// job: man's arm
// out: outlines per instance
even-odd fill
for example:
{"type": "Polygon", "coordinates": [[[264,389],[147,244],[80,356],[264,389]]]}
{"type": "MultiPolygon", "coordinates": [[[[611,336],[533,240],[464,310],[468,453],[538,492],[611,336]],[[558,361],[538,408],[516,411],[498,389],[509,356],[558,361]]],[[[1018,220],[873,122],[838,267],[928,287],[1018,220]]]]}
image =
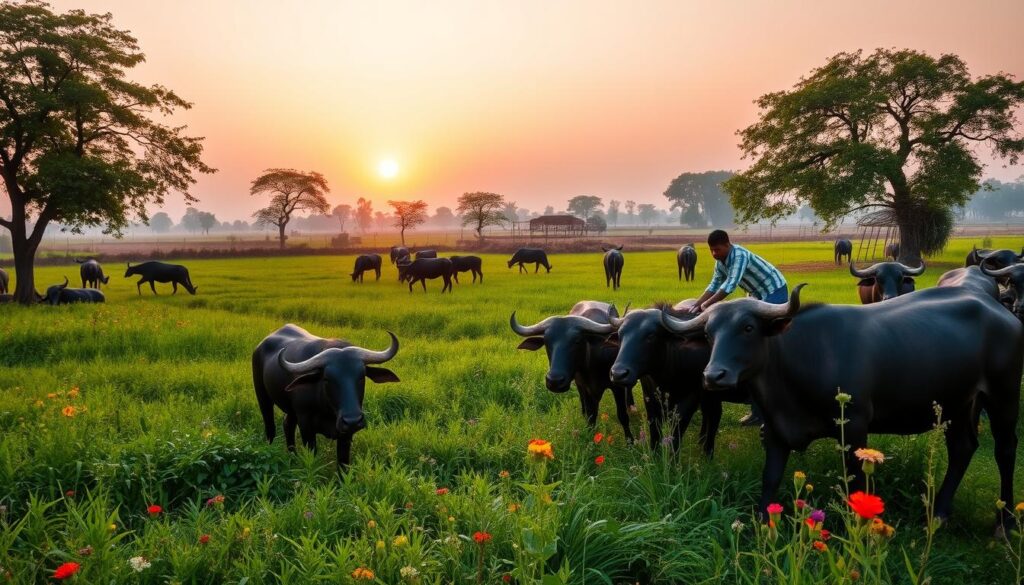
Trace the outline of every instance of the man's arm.
{"type": "Polygon", "coordinates": [[[706,310],[711,306],[727,297],[729,294],[720,289],[719,291],[710,296],[710,298],[705,301],[701,307],[701,311],[706,310]]]}
{"type": "Polygon", "coordinates": [[[701,305],[707,300],[715,294],[708,290],[705,290],[702,294],[696,301],[687,311],[692,314],[696,314],[702,311],[701,305]]]}

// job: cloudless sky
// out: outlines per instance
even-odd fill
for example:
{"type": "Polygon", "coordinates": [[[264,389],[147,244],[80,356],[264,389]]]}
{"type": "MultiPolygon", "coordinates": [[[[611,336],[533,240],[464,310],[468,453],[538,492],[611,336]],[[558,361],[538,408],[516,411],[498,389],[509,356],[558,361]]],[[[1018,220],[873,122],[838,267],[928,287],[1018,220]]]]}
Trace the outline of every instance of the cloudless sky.
{"type": "MultiPolygon", "coordinates": [[[[431,206],[455,206],[456,197],[467,191],[494,191],[535,212],[549,205],[562,210],[570,197],[584,194],[667,207],[662,192],[680,172],[745,168],[734,132],[757,120],[753,100],[764,93],[786,89],[837,52],[891,47],[960,54],[974,75],[1002,71],[1024,77],[1020,30],[1024,17],[1024,1],[885,0],[829,1],[793,0],[647,1],[479,0],[454,2],[206,0],[159,2],[131,0],[56,0],[53,8],[113,13],[115,26],[133,32],[148,60],[129,74],[137,81],[164,84],[195,105],[173,121],[187,124],[191,135],[205,136],[205,161],[220,172],[200,178],[193,190],[200,209],[215,212],[220,220],[245,219],[265,201],[248,195],[249,183],[265,168],[286,167],[323,172],[331,185],[330,203],[350,203],[361,196],[373,199],[376,209],[388,209],[386,199],[425,199],[431,206]],[[388,182],[376,173],[379,161],[393,158],[401,170],[388,182]]],[[[1024,173],[1024,166],[1009,167],[988,157],[987,176],[1011,181],[1024,173]]],[[[179,195],[171,195],[164,210],[177,222],[185,208],[179,195]]]]}

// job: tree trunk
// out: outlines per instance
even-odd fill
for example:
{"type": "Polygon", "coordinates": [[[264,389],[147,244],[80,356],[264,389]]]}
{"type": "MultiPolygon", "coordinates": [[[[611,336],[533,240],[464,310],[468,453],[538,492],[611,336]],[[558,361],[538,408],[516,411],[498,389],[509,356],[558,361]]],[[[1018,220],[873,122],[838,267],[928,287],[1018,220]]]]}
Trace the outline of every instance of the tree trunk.
{"type": "Polygon", "coordinates": [[[286,236],[285,232],[287,223],[279,224],[279,245],[281,250],[285,250],[285,244],[286,236]]]}
{"type": "Polygon", "coordinates": [[[16,286],[14,294],[17,302],[24,305],[29,305],[37,302],[34,279],[34,260],[38,244],[26,238],[24,225],[23,221],[20,225],[16,224],[12,234],[12,247],[15,265],[16,286]]]}
{"type": "Polygon", "coordinates": [[[401,243],[404,248],[405,244],[404,235],[405,228],[402,228],[400,231],[401,239],[401,243]]]}

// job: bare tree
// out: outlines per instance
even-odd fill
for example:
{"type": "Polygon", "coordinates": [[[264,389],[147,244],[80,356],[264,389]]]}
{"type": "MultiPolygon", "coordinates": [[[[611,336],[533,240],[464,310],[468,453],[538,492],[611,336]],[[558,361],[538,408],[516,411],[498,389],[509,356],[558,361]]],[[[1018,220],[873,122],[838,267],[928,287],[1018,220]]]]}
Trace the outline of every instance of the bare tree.
{"type": "Polygon", "coordinates": [[[338,219],[340,226],[340,232],[344,232],[345,223],[351,218],[352,213],[352,209],[351,205],[341,204],[337,205],[330,214],[338,219]]]}
{"type": "Polygon", "coordinates": [[[251,195],[271,194],[271,204],[253,213],[256,224],[277,226],[279,233],[280,248],[284,250],[286,237],[285,231],[287,224],[291,221],[293,213],[300,210],[309,210],[325,214],[330,208],[324,194],[330,191],[325,178],[319,173],[312,171],[307,173],[289,169],[269,169],[253,181],[250,190],[251,195]]]}
{"type": "Polygon", "coordinates": [[[394,208],[393,221],[392,225],[400,230],[402,246],[405,246],[404,233],[407,229],[413,229],[417,226],[425,222],[427,218],[427,205],[423,200],[409,201],[397,201],[389,200],[388,203],[394,208]]]}

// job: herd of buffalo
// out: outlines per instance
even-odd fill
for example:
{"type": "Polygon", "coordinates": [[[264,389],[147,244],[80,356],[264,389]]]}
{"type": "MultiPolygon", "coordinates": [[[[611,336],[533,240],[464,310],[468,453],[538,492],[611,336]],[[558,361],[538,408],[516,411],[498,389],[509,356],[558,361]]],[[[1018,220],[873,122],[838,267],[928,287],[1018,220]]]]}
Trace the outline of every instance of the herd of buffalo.
{"type": "MultiPolygon", "coordinates": [[[[892,260],[857,269],[849,240],[839,240],[834,247],[836,263],[846,257],[863,305],[801,304],[802,284],[795,287],[787,304],[772,305],[748,297],[718,304],[695,316],[689,312],[693,299],[619,313],[612,304],[581,300],[565,315],[550,316],[533,325],[522,325],[512,312],[509,327],[522,338],[519,349],[546,350],[549,366],[544,383],[551,392],[566,392],[575,381],[583,414],[591,425],[596,424],[599,404],[606,389],[611,391],[625,436],[632,441],[629,412],[633,406],[632,389],[639,381],[647,412],[650,447],[669,443],[677,449],[693,416],[701,410],[700,446],[712,457],[724,402],[755,403],[763,413],[762,440],[765,454],[759,510],[764,511],[778,489],[789,455],[820,438],[840,439],[838,392],[849,396],[843,430],[855,483],[864,482],[852,452],[867,445],[869,433],[918,434],[933,429],[937,404],[945,421],[948,467],[935,499],[935,515],[943,519],[950,514],[954,494],[978,445],[978,421],[983,411],[990,422],[1000,480],[1000,500],[1012,502],[1022,370],[1024,366],[1024,251],[972,249],[963,267],[943,273],[935,287],[915,291],[914,278],[925,271],[892,260]],[[666,409],[672,413],[672,437],[661,438],[666,409]]],[[[399,381],[394,373],[380,365],[396,356],[400,344],[392,332],[389,348],[375,352],[338,339],[323,339],[289,323],[266,337],[252,354],[254,387],[269,441],[275,438],[274,405],[283,410],[286,444],[293,449],[297,427],[306,446],[314,448],[317,433],[336,440],[338,464],[350,463],[352,436],[366,425],[362,408],[366,378],[378,383],[399,381]]],[[[407,247],[393,247],[390,258],[411,293],[414,283],[442,277],[445,291],[462,271],[484,280],[479,256],[438,257],[435,250],[420,250],[413,259],[407,247]]],[[[80,261],[83,289],[68,288],[68,280],[37,297],[45,303],[104,302],[99,286],[110,281],[96,260],[80,261]]],[[[129,265],[124,277],[141,276],[136,287],[160,282],[197,293],[186,267],[158,262],[129,265]]],[[[619,288],[624,261],[621,246],[603,248],[606,285],[619,288]]],[[[543,249],[519,249],[507,263],[524,271],[527,263],[552,268],[543,249]]],[[[677,251],[678,277],[692,280],[698,254],[689,244],[677,251]]],[[[351,280],[361,282],[365,271],[374,270],[379,281],[382,261],[378,254],[358,256],[351,280]]],[[[999,527],[1012,526],[1012,516],[1000,509],[999,527]]],[[[7,295],[8,275],[0,269],[0,294],[7,295]]]]}

